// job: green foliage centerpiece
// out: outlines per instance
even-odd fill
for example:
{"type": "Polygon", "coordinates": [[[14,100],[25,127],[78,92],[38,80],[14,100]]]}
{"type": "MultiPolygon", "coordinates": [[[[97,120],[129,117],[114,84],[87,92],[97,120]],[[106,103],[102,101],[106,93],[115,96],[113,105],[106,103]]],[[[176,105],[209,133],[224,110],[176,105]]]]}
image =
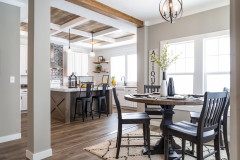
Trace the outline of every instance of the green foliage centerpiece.
{"type": "Polygon", "coordinates": [[[173,55],[173,51],[171,51],[169,52],[168,50],[170,46],[168,43],[166,43],[163,48],[162,55],[161,53],[159,57],[150,55],[154,62],[158,64],[158,67],[162,70],[163,74],[163,79],[161,84],[160,95],[164,97],[168,96],[167,89],[166,72],[168,68],[169,68],[171,64],[176,63],[176,61],[180,55],[181,53],[180,54],[175,56],[173,55]]]}

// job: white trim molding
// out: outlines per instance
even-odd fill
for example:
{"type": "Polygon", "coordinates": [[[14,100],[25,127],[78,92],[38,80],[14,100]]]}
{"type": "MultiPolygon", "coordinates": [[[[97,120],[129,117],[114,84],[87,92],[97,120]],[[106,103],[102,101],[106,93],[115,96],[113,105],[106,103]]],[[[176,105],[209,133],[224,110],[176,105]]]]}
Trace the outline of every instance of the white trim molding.
{"type": "Polygon", "coordinates": [[[44,159],[48,157],[51,157],[52,155],[52,149],[51,148],[47,150],[46,150],[36,153],[32,153],[31,151],[27,150],[26,151],[26,157],[31,160],[39,160],[44,159]]]}
{"type": "Polygon", "coordinates": [[[6,136],[0,137],[0,143],[2,143],[15,140],[20,139],[21,139],[21,133],[17,133],[17,134],[8,135],[6,136]]]}

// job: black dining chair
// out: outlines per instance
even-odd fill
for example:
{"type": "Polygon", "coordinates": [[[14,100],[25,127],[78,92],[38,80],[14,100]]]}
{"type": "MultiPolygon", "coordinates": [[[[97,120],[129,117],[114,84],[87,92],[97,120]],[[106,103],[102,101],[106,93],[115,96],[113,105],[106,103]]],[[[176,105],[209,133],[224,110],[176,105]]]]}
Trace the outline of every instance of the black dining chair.
{"type": "Polygon", "coordinates": [[[92,101],[94,101],[94,99],[97,99],[98,103],[98,108],[99,118],[101,117],[101,113],[103,113],[107,114],[107,117],[109,113],[108,109],[106,96],[106,92],[108,85],[107,83],[103,83],[103,84],[98,85],[97,90],[98,95],[92,96],[92,101]],[[102,109],[102,102],[104,102],[104,112],[102,109]],[[102,90],[98,90],[98,89],[101,85],[102,86],[102,90]]]}
{"type": "MultiPolygon", "coordinates": [[[[228,159],[230,159],[230,154],[228,141],[228,137],[227,130],[228,126],[227,122],[228,124],[227,118],[228,120],[228,114],[230,103],[230,101],[228,101],[228,103],[223,113],[223,116],[221,118],[221,123],[222,129],[220,129],[221,134],[220,135],[220,146],[223,150],[225,147],[228,159]],[[223,139],[224,141],[224,146],[223,143],[223,139]],[[223,137],[225,138],[222,138],[223,137]]],[[[191,118],[190,122],[195,124],[199,122],[200,117],[200,113],[198,112],[190,112],[190,120],[191,118]]],[[[229,88],[224,87],[223,91],[230,93],[230,92],[229,88]]],[[[192,152],[194,152],[194,144],[192,144],[192,152]]]]}
{"type": "Polygon", "coordinates": [[[216,92],[214,93],[206,92],[204,96],[204,102],[203,106],[198,124],[194,124],[189,122],[184,121],[164,126],[163,130],[164,138],[164,148],[165,160],[168,160],[169,150],[169,136],[174,136],[182,138],[182,159],[184,160],[185,153],[198,159],[199,160],[202,160],[214,154],[216,159],[220,160],[220,129],[221,117],[227,105],[229,98],[229,93],[225,92],[216,92]],[[186,144],[186,140],[197,144],[197,157],[193,155],[186,152],[185,151],[186,144]],[[204,156],[203,155],[203,144],[211,141],[214,140],[214,151],[204,156]]]}
{"type": "Polygon", "coordinates": [[[117,107],[118,117],[118,129],[116,146],[117,148],[116,158],[118,159],[119,157],[120,147],[126,147],[133,146],[137,147],[142,146],[148,147],[148,155],[150,158],[150,127],[149,129],[150,123],[150,117],[145,113],[138,112],[136,113],[121,113],[121,107],[117,96],[116,89],[117,88],[113,88],[113,93],[115,101],[117,107]],[[125,137],[122,136],[122,125],[125,124],[143,124],[143,137],[139,136],[125,137]],[[144,138],[144,145],[121,145],[121,139],[124,138],[144,138]]]}
{"type": "MultiPolygon", "coordinates": [[[[155,108],[151,107],[153,108],[148,107],[149,105],[153,106],[153,104],[145,104],[145,112],[149,115],[160,116],[158,117],[153,117],[150,119],[162,119],[162,117],[163,111],[159,105],[155,105],[159,107],[157,108],[155,108]]],[[[144,93],[148,93],[159,92],[160,88],[160,86],[158,85],[144,85],[144,93]]]]}
{"type": "Polygon", "coordinates": [[[75,106],[74,121],[76,118],[77,110],[77,106],[78,102],[82,102],[82,119],[84,123],[85,117],[86,116],[87,118],[87,102],[89,102],[90,110],[90,114],[92,117],[93,120],[92,104],[92,97],[91,99],[92,92],[94,87],[92,82],[90,82],[88,83],[82,84],[80,88],[79,96],[76,99],[75,106]],[[82,89],[85,84],[86,86],[86,92],[85,90],[86,95],[85,97],[81,97],[81,91],[82,93],[81,89],[82,89]]]}

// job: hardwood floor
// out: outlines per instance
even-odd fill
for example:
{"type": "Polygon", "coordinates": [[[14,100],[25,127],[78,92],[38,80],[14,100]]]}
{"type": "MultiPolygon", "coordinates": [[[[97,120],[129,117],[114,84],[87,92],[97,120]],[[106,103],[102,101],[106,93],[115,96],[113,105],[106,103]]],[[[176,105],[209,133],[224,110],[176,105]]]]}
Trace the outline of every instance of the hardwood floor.
{"type": "MultiPolygon", "coordinates": [[[[80,117],[77,121],[72,122],[69,124],[65,124],[61,122],[52,119],[51,132],[52,143],[53,155],[52,157],[48,158],[48,160],[98,160],[101,159],[83,150],[85,147],[93,145],[115,137],[116,137],[117,127],[117,114],[115,108],[113,111],[114,113],[108,117],[103,114],[100,120],[96,115],[92,121],[90,117],[83,123],[80,117]]],[[[22,139],[13,141],[0,144],[0,160],[21,160],[26,159],[25,154],[27,146],[27,113],[22,114],[22,139]]],[[[136,125],[124,125],[124,133],[129,132],[135,130],[140,127],[136,125]]],[[[134,111],[128,110],[123,110],[123,112],[132,112],[134,111]]]]}

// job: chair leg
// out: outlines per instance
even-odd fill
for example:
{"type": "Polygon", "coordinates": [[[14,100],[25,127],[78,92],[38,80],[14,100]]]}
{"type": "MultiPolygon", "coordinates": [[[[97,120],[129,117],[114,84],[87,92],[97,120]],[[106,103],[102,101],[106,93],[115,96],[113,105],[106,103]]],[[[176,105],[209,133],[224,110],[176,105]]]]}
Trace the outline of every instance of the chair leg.
{"type": "Polygon", "coordinates": [[[84,123],[85,115],[85,111],[86,105],[86,101],[83,100],[82,103],[82,119],[84,123]]]}
{"type": "Polygon", "coordinates": [[[107,112],[107,118],[109,113],[108,110],[108,109],[106,97],[104,99],[106,114],[107,112]]]}
{"type": "Polygon", "coordinates": [[[197,143],[197,160],[203,160],[203,143],[199,142],[201,143],[197,143]]]}
{"type": "Polygon", "coordinates": [[[220,136],[219,134],[220,140],[220,149],[224,150],[223,139],[223,132],[220,128],[220,136]]]}
{"type": "Polygon", "coordinates": [[[164,152],[165,160],[168,160],[169,156],[169,136],[168,135],[164,135],[164,152]]]}
{"type": "Polygon", "coordinates": [[[88,104],[86,100],[85,107],[85,114],[87,120],[87,112],[88,104]]]}
{"type": "Polygon", "coordinates": [[[229,147],[228,141],[227,130],[227,122],[223,124],[223,130],[224,142],[227,155],[228,159],[229,160],[230,160],[230,156],[229,147]]]}
{"type": "Polygon", "coordinates": [[[150,158],[151,151],[150,150],[150,122],[151,121],[147,122],[146,126],[146,130],[147,134],[146,133],[147,138],[148,152],[148,157],[150,158]]]}
{"type": "Polygon", "coordinates": [[[143,125],[143,131],[144,143],[145,148],[146,146],[146,126],[144,122],[143,125]]]}
{"type": "Polygon", "coordinates": [[[216,151],[215,155],[215,159],[218,160],[220,160],[220,138],[219,134],[221,134],[220,131],[219,131],[214,140],[214,150],[216,151]]]}
{"type": "Polygon", "coordinates": [[[192,147],[192,151],[191,151],[194,156],[195,148],[195,144],[191,142],[192,147]]]}
{"type": "Polygon", "coordinates": [[[92,117],[92,121],[94,119],[93,116],[93,108],[92,107],[93,101],[91,101],[90,104],[90,112],[91,110],[90,114],[92,117]]]}
{"type": "Polygon", "coordinates": [[[185,154],[186,144],[186,140],[184,139],[182,139],[182,160],[186,159],[185,158],[185,154]]]}
{"type": "Polygon", "coordinates": [[[117,144],[117,148],[116,159],[118,159],[121,145],[122,131],[122,124],[119,124],[118,127],[118,135],[117,144]]]}
{"type": "Polygon", "coordinates": [[[101,110],[102,100],[100,99],[98,99],[98,106],[99,118],[101,117],[101,110]]]}
{"type": "Polygon", "coordinates": [[[77,101],[76,99],[75,106],[74,119],[75,121],[76,117],[77,107],[77,101]]]}

